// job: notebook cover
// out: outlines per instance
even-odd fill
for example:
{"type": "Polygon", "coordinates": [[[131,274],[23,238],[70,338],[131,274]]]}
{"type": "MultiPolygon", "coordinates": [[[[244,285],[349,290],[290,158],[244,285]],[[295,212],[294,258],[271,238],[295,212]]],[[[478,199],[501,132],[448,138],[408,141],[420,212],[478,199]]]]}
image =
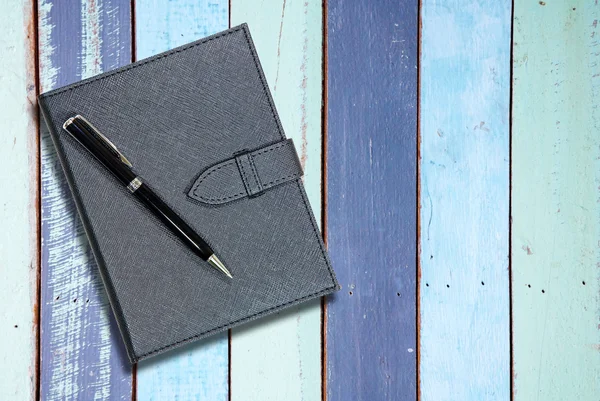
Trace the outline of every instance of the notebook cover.
{"type": "Polygon", "coordinates": [[[53,140],[87,234],[131,362],[137,361],[339,289],[300,178],[301,172],[293,146],[286,139],[246,24],[124,67],[41,95],[40,106],[53,140]],[[102,166],[62,128],[63,121],[76,114],[84,116],[115,144],[132,163],[135,171],[189,224],[206,240],[235,277],[229,279],[195,255],[173,235],[102,166]]]}

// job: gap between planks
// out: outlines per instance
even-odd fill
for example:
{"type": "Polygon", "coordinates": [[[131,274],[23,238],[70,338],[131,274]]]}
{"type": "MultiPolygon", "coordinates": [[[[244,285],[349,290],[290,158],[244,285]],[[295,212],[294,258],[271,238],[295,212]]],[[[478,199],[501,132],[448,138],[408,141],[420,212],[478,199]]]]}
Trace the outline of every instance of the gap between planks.
{"type": "Polygon", "coordinates": [[[509,345],[510,349],[509,362],[509,370],[510,401],[514,401],[514,374],[513,331],[513,308],[512,285],[513,281],[512,262],[512,179],[513,171],[512,158],[513,110],[513,61],[514,51],[513,47],[514,43],[514,10],[515,1],[511,0],[510,31],[510,47],[509,60],[510,64],[509,73],[509,108],[508,112],[509,116],[508,126],[509,142],[508,146],[509,164],[509,170],[508,195],[509,199],[508,212],[508,227],[509,231],[508,236],[508,270],[509,280],[508,284],[509,298],[509,345]]]}
{"type": "Polygon", "coordinates": [[[42,256],[41,211],[41,168],[40,135],[40,113],[37,104],[37,98],[40,92],[39,41],[38,0],[31,0],[30,9],[30,18],[27,24],[27,39],[29,52],[28,73],[33,76],[34,85],[33,92],[35,99],[28,99],[33,108],[32,113],[34,138],[29,139],[30,154],[35,155],[33,179],[35,191],[33,195],[33,202],[35,209],[33,218],[35,222],[35,259],[36,263],[35,270],[35,284],[34,323],[33,335],[35,339],[34,372],[34,385],[33,394],[36,400],[40,400],[41,396],[41,274],[42,256]]]}
{"type": "MultiPolygon", "coordinates": [[[[136,20],[135,16],[136,4],[136,0],[131,0],[130,5],[130,28],[131,30],[130,34],[131,38],[131,62],[133,63],[137,60],[136,31],[136,20]]],[[[131,395],[132,401],[137,401],[137,368],[138,366],[136,362],[132,367],[131,375],[132,381],[131,380],[132,386],[131,395]]]]}
{"type": "Polygon", "coordinates": [[[416,365],[415,369],[416,379],[416,401],[420,401],[421,397],[420,374],[420,367],[421,349],[420,344],[421,340],[420,333],[421,320],[420,315],[420,305],[421,293],[420,289],[421,279],[421,220],[420,216],[421,202],[421,184],[420,180],[421,160],[421,121],[420,117],[421,105],[421,68],[420,64],[422,44],[422,0],[417,0],[417,66],[416,111],[417,115],[416,120],[416,193],[416,239],[416,253],[415,257],[416,269],[416,278],[415,282],[416,288],[415,292],[416,346],[416,365]]]}
{"type": "MultiPolygon", "coordinates": [[[[228,360],[227,373],[227,397],[228,401],[232,401],[232,330],[228,328],[227,333],[227,350],[228,354],[227,356],[228,360]]],[[[227,23],[228,28],[232,28],[232,22],[231,18],[232,12],[232,0],[228,0],[228,25],[227,23]]]]}
{"type": "MultiPolygon", "coordinates": [[[[321,113],[321,184],[321,232],[326,250],[328,248],[327,235],[327,159],[328,95],[328,33],[328,0],[323,0],[322,5],[322,71],[321,94],[322,98],[321,113]]],[[[321,302],[321,393],[322,401],[327,401],[327,315],[326,311],[327,305],[325,297],[322,297],[321,302]]]]}

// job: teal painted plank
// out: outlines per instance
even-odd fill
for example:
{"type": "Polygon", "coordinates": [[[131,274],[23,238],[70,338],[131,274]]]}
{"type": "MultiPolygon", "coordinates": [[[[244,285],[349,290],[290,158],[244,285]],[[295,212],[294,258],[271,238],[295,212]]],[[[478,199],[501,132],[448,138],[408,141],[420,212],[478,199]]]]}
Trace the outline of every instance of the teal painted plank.
{"type": "MultiPolygon", "coordinates": [[[[212,338],[188,345],[179,350],[162,355],[139,363],[137,373],[137,400],[228,400],[228,337],[226,333],[212,338]]],[[[150,0],[138,0],[135,5],[136,29],[136,59],[142,59],[228,28],[229,11],[227,0],[183,1],[179,2],[150,0]]]]}
{"type": "MultiPolygon", "coordinates": [[[[47,132],[43,128],[41,138],[41,219],[42,231],[41,302],[41,400],[130,400],[132,375],[123,344],[110,309],[105,291],[53,145],[47,132]]],[[[40,91],[44,92],[126,64],[131,60],[130,0],[84,0],[68,3],[55,0],[39,0],[38,5],[40,91]]]]}
{"type": "Polygon", "coordinates": [[[136,59],[139,60],[187,43],[229,28],[229,6],[227,0],[202,0],[198,1],[186,0],[176,2],[167,0],[136,0],[135,6],[136,50],[136,59]]]}
{"type": "Polygon", "coordinates": [[[514,401],[599,400],[600,396],[600,140],[600,41],[600,8],[597,1],[576,0],[567,2],[548,1],[515,2],[513,55],[512,214],[512,277],[513,315],[514,401]]]}
{"type": "Polygon", "coordinates": [[[36,92],[34,9],[31,0],[4,2],[0,8],[0,72],[0,170],[0,185],[3,197],[0,215],[0,258],[2,262],[0,284],[0,330],[2,337],[0,344],[0,363],[3,367],[0,377],[0,400],[33,400],[36,392],[36,346],[38,331],[37,323],[38,243],[38,210],[37,205],[38,189],[38,162],[36,92]]]}
{"type": "Polygon", "coordinates": [[[328,4],[328,28],[327,225],[327,240],[332,261],[343,289],[326,300],[327,401],[415,400],[417,396],[416,279],[417,225],[417,127],[418,1],[331,0],[328,4]]]}
{"type": "MultiPolygon", "coordinates": [[[[259,3],[248,0],[231,0],[231,25],[247,22],[287,137],[293,138],[304,170],[304,184],[314,215],[321,216],[321,128],[322,6],[321,1],[298,1],[272,0],[259,3]]],[[[231,341],[231,401],[274,400],[321,400],[321,316],[320,301],[316,300],[233,330],[231,341]]]]}
{"type": "Polygon", "coordinates": [[[420,195],[420,389],[421,401],[468,400],[510,400],[509,295],[509,114],[510,78],[511,2],[486,0],[437,2],[426,0],[422,4],[422,22],[420,78],[420,122],[421,126],[420,195]]]}

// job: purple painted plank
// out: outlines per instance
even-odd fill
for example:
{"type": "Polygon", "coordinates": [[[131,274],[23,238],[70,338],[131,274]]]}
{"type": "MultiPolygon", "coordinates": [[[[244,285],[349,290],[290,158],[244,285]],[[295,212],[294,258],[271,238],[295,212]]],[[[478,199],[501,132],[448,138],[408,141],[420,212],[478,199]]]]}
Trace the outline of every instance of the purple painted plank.
{"type": "MultiPolygon", "coordinates": [[[[45,400],[95,399],[131,400],[132,376],[120,335],[112,316],[101,280],[54,149],[43,123],[42,127],[41,150],[42,243],[41,350],[41,398],[45,400]]],[[[68,4],[54,0],[42,0],[38,4],[39,32],[40,88],[44,92],[128,63],[131,59],[130,0],[83,0],[68,4]]]]}
{"type": "Polygon", "coordinates": [[[417,200],[416,173],[417,151],[417,74],[418,4],[417,0],[403,1],[331,0],[328,6],[328,119],[327,144],[327,236],[329,252],[343,290],[326,300],[327,401],[364,400],[416,400],[416,296],[417,200]]]}

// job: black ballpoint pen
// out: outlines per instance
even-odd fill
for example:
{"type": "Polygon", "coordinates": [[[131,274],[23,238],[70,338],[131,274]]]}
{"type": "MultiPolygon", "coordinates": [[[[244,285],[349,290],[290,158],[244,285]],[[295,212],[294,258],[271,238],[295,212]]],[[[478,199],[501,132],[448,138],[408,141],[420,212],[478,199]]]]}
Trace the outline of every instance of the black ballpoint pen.
{"type": "Polygon", "coordinates": [[[63,128],[115,176],[133,194],[156,216],[161,220],[163,224],[199,256],[215,268],[232,279],[232,275],[214,253],[208,244],[163,201],[143,181],[132,169],[132,165],[107,138],[103,135],[84,118],[80,114],[70,118],[63,124],[63,128]]]}

